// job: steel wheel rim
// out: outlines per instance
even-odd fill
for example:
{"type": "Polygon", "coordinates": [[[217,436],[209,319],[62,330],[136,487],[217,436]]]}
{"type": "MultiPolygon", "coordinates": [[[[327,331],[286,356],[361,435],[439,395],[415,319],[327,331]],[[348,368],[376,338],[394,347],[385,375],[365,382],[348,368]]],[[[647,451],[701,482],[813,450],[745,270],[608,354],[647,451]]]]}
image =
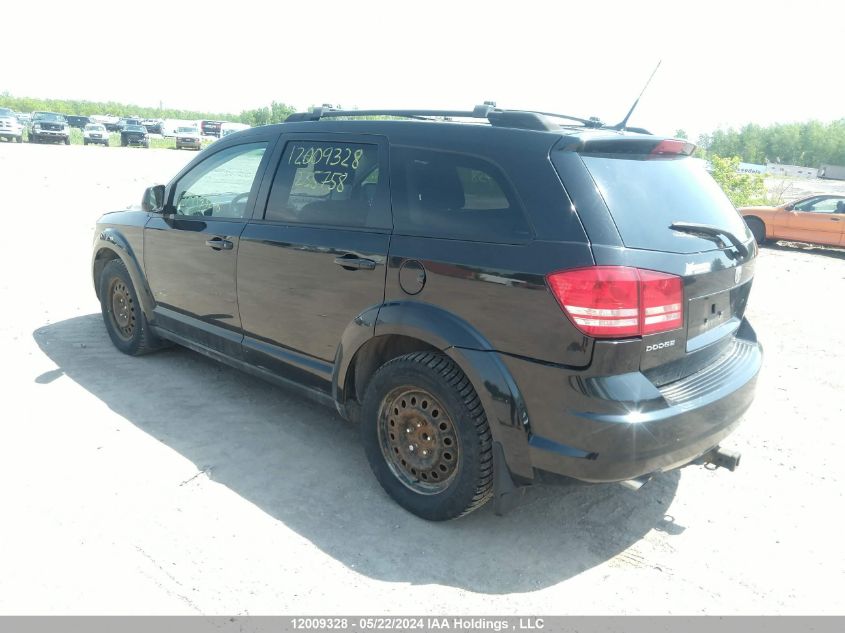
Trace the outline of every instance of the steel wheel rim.
{"type": "Polygon", "coordinates": [[[111,284],[110,292],[111,312],[110,314],[112,322],[119,336],[125,340],[129,340],[133,337],[135,328],[136,320],[132,297],[126,284],[121,279],[114,279],[111,284]]]}
{"type": "Polygon", "coordinates": [[[386,462],[397,479],[404,485],[415,492],[428,495],[440,493],[449,486],[457,474],[460,461],[460,448],[457,431],[454,423],[438,399],[424,389],[404,385],[393,390],[383,398],[379,412],[378,427],[380,446],[386,462]]]}

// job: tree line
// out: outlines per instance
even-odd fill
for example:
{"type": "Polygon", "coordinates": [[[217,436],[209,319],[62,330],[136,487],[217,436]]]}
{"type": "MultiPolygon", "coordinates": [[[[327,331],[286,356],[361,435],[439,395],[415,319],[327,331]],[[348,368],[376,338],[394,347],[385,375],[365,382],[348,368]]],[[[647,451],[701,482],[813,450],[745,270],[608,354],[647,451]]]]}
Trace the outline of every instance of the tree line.
{"type": "Polygon", "coordinates": [[[818,167],[823,164],[845,165],[845,118],[828,123],[810,121],[802,123],[787,123],[765,126],[749,123],[738,130],[731,128],[718,130],[700,136],[697,143],[700,148],[704,149],[708,157],[712,155],[726,157],[738,156],[743,162],[764,164],[768,162],[813,167],[818,167]]]}
{"type": "Polygon", "coordinates": [[[27,97],[15,97],[4,91],[0,96],[0,107],[5,107],[20,112],[47,111],[67,115],[75,115],[88,116],[92,115],[135,116],[146,118],[201,120],[223,120],[243,123],[253,126],[263,125],[281,122],[296,110],[292,106],[275,101],[268,107],[244,110],[238,114],[141,106],[110,101],[105,102],[59,99],[43,99],[27,97]]]}

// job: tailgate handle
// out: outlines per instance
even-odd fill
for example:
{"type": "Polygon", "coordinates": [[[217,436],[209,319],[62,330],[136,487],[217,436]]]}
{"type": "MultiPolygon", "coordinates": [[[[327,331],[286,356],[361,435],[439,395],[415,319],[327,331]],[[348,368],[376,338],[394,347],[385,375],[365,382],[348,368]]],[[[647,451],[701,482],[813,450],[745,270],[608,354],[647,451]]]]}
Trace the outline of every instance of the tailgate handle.
{"type": "Polygon", "coordinates": [[[334,263],[348,270],[374,270],[376,266],[376,262],[366,258],[360,258],[352,254],[348,254],[334,259],[334,263]]]}

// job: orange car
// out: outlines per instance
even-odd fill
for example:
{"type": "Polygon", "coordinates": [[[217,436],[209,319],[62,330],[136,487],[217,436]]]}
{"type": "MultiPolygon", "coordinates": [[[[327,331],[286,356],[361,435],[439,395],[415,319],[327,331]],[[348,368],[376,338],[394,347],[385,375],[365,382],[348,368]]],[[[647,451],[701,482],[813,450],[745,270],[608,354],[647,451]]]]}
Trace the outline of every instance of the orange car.
{"type": "Polygon", "coordinates": [[[816,195],[776,207],[744,207],[739,210],[758,243],[762,244],[766,239],[780,239],[801,241],[836,246],[845,246],[845,195],[816,195]]]}

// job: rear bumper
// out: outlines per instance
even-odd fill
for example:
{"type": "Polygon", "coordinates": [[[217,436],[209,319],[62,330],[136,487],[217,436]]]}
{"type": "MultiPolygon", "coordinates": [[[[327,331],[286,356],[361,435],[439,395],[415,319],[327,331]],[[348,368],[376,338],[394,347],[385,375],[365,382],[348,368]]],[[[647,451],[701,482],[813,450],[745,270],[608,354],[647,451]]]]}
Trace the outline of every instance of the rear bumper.
{"type": "Polygon", "coordinates": [[[737,427],[741,417],[753,400],[756,381],[762,362],[762,350],[750,325],[744,321],[737,337],[725,353],[704,369],[683,379],[658,388],[638,371],[610,376],[600,376],[512,357],[504,358],[522,392],[527,407],[531,432],[529,438],[529,457],[534,468],[588,482],[616,482],[673,469],[690,463],[717,445],[737,427]]]}

